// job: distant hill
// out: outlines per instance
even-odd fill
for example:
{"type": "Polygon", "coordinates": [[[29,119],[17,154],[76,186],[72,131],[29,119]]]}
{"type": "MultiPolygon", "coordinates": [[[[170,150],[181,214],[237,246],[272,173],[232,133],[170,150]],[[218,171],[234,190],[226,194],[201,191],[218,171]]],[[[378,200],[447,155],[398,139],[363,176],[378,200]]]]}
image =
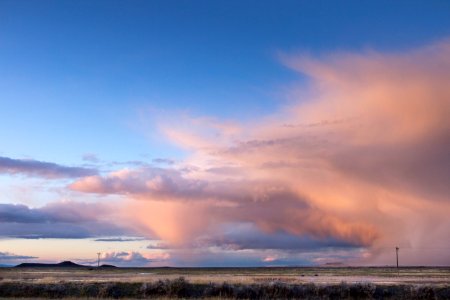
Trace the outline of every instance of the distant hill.
{"type": "MultiPolygon", "coordinates": [[[[69,261],[65,261],[55,264],[34,263],[22,263],[14,267],[21,268],[89,268],[91,269],[95,267],[91,266],[88,266],[77,264],[73,262],[69,261]]],[[[99,267],[101,268],[117,268],[117,267],[113,265],[104,264],[99,267]]]]}
{"type": "Polygon", "coordinates": [[[107,264],[103,264],[99,267],[102,268],[118,268],[116,266],[107,264]]]}
{"type": "Polygon", "coordinates": [[[34,263],[22,263],[16,266],[16,267],[21,268],[43,268],[41,267],[48,268],[83,268],[88,266],[86,266],[77,264],[70,261],[63,261],[63,262],[55,264],[34,263]]]}

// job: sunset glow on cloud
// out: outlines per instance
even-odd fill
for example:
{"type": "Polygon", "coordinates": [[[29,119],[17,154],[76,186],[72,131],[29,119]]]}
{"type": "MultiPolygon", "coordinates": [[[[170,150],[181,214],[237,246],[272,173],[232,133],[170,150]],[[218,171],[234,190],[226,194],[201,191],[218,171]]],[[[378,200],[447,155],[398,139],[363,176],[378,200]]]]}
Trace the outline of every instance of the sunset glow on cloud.
{"type": "MultiPolygon", "coordinates": [[[[362,53],[340,53],[318,58],[306,58],[302,56],[288,56],[283,59],[286,65],[310,76],[312,81],[304,90],[306,95],[298,95],[299,100],[284,107],[277,113],[231,129],[225,123],[212,127],[207,119],[183,119],[186,124],[164,125],[164,129],[178,146],[189,148],[192,155],[169,170],[149,167],[116,171],[106,175],[82,178],[69,185],[74,190],[88,193],[124,195],[127,200],[126,211],[144,236],[155,237],[176,246],[199,247],[215,246],[240,249],[299,249],[337,247],[367,247],[370,255],[363,261],[383,263],[383,255],[377,253],[377,247],[386,247],[398,244],[408,247],[426,247],[430,242],[429,230],[436,240],[445,240],[450,224],[445,218],[450,208],[445,198],[449,195],[450,111],[450,92],[445,79],[450,77],[450,45],[444,42],[400,54],[362,53]],[[214,135],[194,131],[197,126],[217,131],[214,135]],[[248,232],[240,230],[230,234],[226,230],[250,225],[248,232]],[[265,235],[265,242],[251,241],[256,235],[265,235]],[[281,236],[291,236],[299,239],[295,243],[281,236]],[[436,227],[436,219],[442,220],[436,227]]],[[[439,264],[448,261],[448,254],[440,258],[429,257],[428,263],[439,264]]]]}
{"type": "MultiPolygon", "coordinates": [[[[59,243],[58,239],[77,240],[88,249],[79,253],[65,252],[66,258],[95,264],[95,251],[101,251],[103,262],[123,266],[156,266],[309,265],[332,263],[356,265],[386,265],[392,263],[394,246],[402,248],[402,263],[410,265],[449,265],[450,203],[450,42],[445,39],[400,50],[335,50],[312,52],[281,49],[272,57],[281,68],[286,68],[297,77],[278,90],[275,108],[242,119],[213,112],[202,113],[174,108],[155,109],[137,105],[136,122],[131,122],[143,141],[156,137],[175,155],[112,159],[102,153],[91,154],[91,149],[83,149],[83,162],[78,164],[63,160],[36,159],[0,152],[0,173],[4,182],[1,191],[10,199],[19,195],[21,200],[1,201],[0,206],[0,264],[30,260],[52,261],[60,258],[27,250],[29,243],[59,243]],[[21,189],[25,185],[40,188],[21,189]]],[[[229,105],[245,110],[238,102],[230,99],[229,105]]],[[[117,147],[126,147],[126,140],[116,140],[117,147]]]]}

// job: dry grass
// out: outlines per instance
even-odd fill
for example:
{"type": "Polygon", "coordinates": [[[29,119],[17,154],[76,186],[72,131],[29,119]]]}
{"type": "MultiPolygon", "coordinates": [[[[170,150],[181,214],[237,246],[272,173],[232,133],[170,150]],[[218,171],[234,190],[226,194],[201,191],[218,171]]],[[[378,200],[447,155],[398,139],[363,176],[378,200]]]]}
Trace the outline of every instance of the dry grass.
{"type": "Polygon", "coordinates": [[[219,283],[224,282],[248,284],[276,281],[299,284],[304,283],[326,284],[331,283],[339,283],[343,281],[350,283],[369,282],[380,284],[450,284],[450,268],[401,268],[398,274],[396,268],[127,268],[92,270],[80,268],[80,269],[4,268],[0,270],[0,281],[7,282],[15,281],[40,283],[71,282],[150,282],[160,280],[172,280],[182,276],[193,283],[219,283]]]}
{"type": "Polygon", "coordinates": [[[5,268],[0,270],[0,297],[63,298],[128,298],[132,299],[150,297],[154,299],[191,298],[220,299],[385,299],[450,299],[450,268],[402,268],[398,274],[395,268],[183,268],[140,268],[118,269],[97,269],[89,270],[84,268],[74,269],[5,268]]]}

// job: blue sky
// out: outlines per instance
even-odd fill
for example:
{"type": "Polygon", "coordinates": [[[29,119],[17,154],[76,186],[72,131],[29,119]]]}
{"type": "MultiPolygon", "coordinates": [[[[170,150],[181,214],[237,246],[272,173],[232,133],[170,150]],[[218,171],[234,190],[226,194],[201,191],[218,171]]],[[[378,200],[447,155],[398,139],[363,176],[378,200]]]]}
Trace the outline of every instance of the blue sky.
{"type": "Polygon", "coordinates": [[[449,3],[445,1],[228,1],[135,1],[128,3],[120,1],[0,1],[0,116],[4,125],[0,127],[0,138],[8,142],[2,145],[2,155],[39,158],[46,160],[57,160],[63,163],[75,163],[84,152],[100,154],[109,159],[127,160],[145,154],[155,157],[180,154],[158,140],[142,141],[140,132],[136,131],[136,116],[142,110],[186,110],[197,115],[211,115],[230,118],[250,118],[271,112],[284,101],[279,92],[286,84],[303,79],[281,65],[276,54],[303,51],[315,54],[344,50],[371,48],[379,50],[400,50],[436,40],[450,33],[449,3]],[[69,143],[75,147],[65,147],[69,143]]]}
{"type": "MultiPolygon", "coordinates": [[[[404,182],[401,170],[409,175],[417,162],[423,162],[416,174],[433,170],[428,178],[446,173],[433,161],[417,156],[427,140],[416,127],[424,126],[431,139],[436,128],[427,116],[417,116],[415,110],[399,113],[393,90],[395,86],[415,87],[417,78],[438,95],[443,95],[439,81],[447,72],[446,49],[450,35],[450,1],[66,1],[0,1],[0,189],[2,195],[0,213],[14,211],[47,222],[67,225],[68,235],[86,238],[85,245],[90,252],[100,243],[112,262],[128,264],[170,259],[173,264],[186,265],[193,264],[186,257],[206,256],[203,265],[216,261],[217,246],[228,253],[223,263],[237,264],[244,259],[264,263],[313,264],[329,260],[353,258],[357,261],[393,241],[383,235],[385,228],[378,223],[389,215],[367,217],[364,212],[337,208],[335,202],[347,209],[357,206],[355,200],[390,191],[388,202],[403,203],[400,197],[406,186],[411,197],[446,198],[445,181],[431,193],[421,190],[416,194],[416,177],[404,182]],[[408,169],[399,163],[396,170],[360,170],[373,164],[363,159],[357,166],[347,162],[362,147],[337,127],[314,133],[298,129],[306,124],[333,124],[359,117],[369,111],[375,115],[364,128],[382,128],[391,133],[406,132],[400,120],[419,120],[410,130],[418,140],[408,169]],[[174,220],[170,232],[160,230],[161,223],[144,222],[131,226],[121,224],[138,205],[150,218],[159,219],[150,211],[160,209],[169,220],[183,212],[199,215],[206,212],[217,218],[217,223],[192,224],[182,229],[174,220]],[[272,205],[303,210],[327,224],[320,233],[305,225],[279,224],[278,215],[265,211],[272,205]],[[80,205],[106,205],[108,213],[99,219],[85,219],[109,230],[90,232],[87,224],[73,224],[73,219],[54,215],[54,206],[75,215],[84,208],[80,205]],[[230,234],[227,246],[219,243],[223,228],[241,228],[243,223],[253,228],[249,236],[261,236],[261,247],[245,252],[241,236],[230,234]],[[289,250],[269,248],[272,241],[322,249],[324,254],[293,255],[289,250]],[[146,238],[134,242],[98,243],[94,239],[112,236],[146,238]],[[255,211],[254,215],[236,212],[224,215],[217,213],[215,207],[241,207],[255,211]],[[375,108],[355,83],[360,80],[368,94],[379,95],[372,88],[383,87],[375,108]],[[274,144],[283,139],[290,141],[275,150],[259,149],[247,158],[243,153],[251,148],[274,144]],[[367,237],[347,235],[337,228],[364,228],[367,237]],[[241,203],[247,197],[253,199],[268,197],[270,201],[260,207],[241,203]],[[147,254],[149,241],[171,244],[147,254]],[[180,203],[195,196],[205,201],[188,208],[180,203]],[[367,186],[384,190],[368,190],[353,182],[354,178],[365,178],[367,186]],[[338,245],[343,248],[342,256],[332,257],[328,253],[338,245]],[[341,187],[332,184],[334,176],[347,179],[341,187]],[[332,201],[326,191],[345,192],[332,201]],[[109,206],[118,202],[121,218],[115,223],[117,211],[109,206]],[[88,168],[91,176],[80,176],[77,168],[88,168]],[[200,230],[201,226],[215,228],[212,233],[200,230]],[[196,241],[187,243],[179,231],[196,241]],[[386,106],[383,117],[377,115],[378,109],[386,106]],[[322,102],[336,115],[326,114],[322,102]],[[354,109],[347,102],[347,98],[358,104],[354,109]],[[384,124],[396,124],[395,128],[383,128],[384,124]],[[313,189],[323,181],[323,190],[313,189]],[[386,83],[379,78],[390,78],[393,82],[386,83]],[[148,232],[137,230],[147,226],[148,232]],[[205,242],[210,248],[200,248],[205,242]],[[300,183],[290,181],[298,177],[300,183]]],[[[25,253],[29,245],[26,221],[7,248],[0,239],[0,250],[52,261],[54,254],[25,253]]],[[[384,150],[386,140],[376,144],[373,165],[392,165],[393,150],[411,147],[407,143],[384,150]]],[[[42,225],[42,236],[53,236],[59,240],[39,240],[40,247],[74,242],[63,233],[50,231],[42,225]]],[[[413,103],[446,107],[447,102],[425,96],[413,103]]],[[[67,258],[88,259],[88,252],[72,253],[68,247],[67,258]]],[[[370,136],[372,131],[352,132],[352,137],[370,136]]],[[[434,205],[427,204],[431,214],[438,218],[434,205]]],[[[41,234],[30,227],[29,235],[41,234]]],[[[403,243],[410,245],[415,238],[411,237],[403,243]]],[[[383,255],[371,261],[383,262],[383,255]]],[[[417,111],[432,112],[420,106],[417,111]]]]}

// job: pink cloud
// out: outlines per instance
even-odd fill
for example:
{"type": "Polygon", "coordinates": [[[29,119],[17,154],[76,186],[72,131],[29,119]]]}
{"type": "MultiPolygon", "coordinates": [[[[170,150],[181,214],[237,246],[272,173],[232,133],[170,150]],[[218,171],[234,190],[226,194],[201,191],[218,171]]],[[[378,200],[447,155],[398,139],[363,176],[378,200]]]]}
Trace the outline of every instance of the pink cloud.
{"type": "Polygon", "coordinates": [[[263,258],[262,261],[265,262],[273,262],[277,260],[279,258],[276,256],[267,256],[263,258]]]}
{"type": "MultiPolygon", "coordinates": [[[[442,42],[409,52],[388,54],[372,52],[362,53],[340,53],[317,58],[293,55],[283,57],[283,63],[292,69],[310,76],[310,83],[294,89],[290,95],[298,99],[270,116],[242,124],[236,122],[184,117],[175,122],[161,124],[162,131],[176,144],[190,151],[191,155],[184,161],[173,165],[171,169],[147,169],[123,170],[104,176],[86,177],[74,182],[70,188],[82,192],[128,195],[128,204],[125,210],[138,230],[152,232],[163,240],[176,245],[194,245],[193,241],[210,240],[220,241],[223,225],[250,223],[266,234],[284,233],[321,240],[340,240],[354,247],[365,247],[370,251],[357,259],[366,263],[388,263],[392,254],[383,250],[398,245],[417,249],[440,246],[440,241],[447,240],[450,224],[448,220],[450,187],[450,90],[447,85],[450,74],[450,43],[442,42]]],[[[405,261],[415,264],[448,264],[450,257],[445,252],[440,256],[423,251],[420,256],[405,254],[405,261]]]]}

